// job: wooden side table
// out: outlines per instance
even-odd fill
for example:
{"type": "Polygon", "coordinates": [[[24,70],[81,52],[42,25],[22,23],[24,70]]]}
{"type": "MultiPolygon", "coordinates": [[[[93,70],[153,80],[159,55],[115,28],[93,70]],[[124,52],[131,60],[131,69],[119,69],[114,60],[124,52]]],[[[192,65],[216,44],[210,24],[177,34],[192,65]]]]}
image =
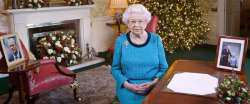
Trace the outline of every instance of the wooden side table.
{"type": "Polygon", "coordinates": [[[25,97],[24,99],[25,95],[24,93],[25,91],[25,84],[29,84],[28,83],[25,79],[27,79],[24,77],[27,77],[27,72],[30,71],[35,71],[36,68],[39,67],[39,61],[31,60],[30,60],[20,63],[17,65],[13,67],[10,67],[8,68],[7,66],[5,67],[1,67],[0,73],[5,74],[9,74],[9,95],[5,102],[4,103],[4,104],[8,104],[12,97],[14,90],[18,89],[19,97],[19,102],[20,104],[24,104],[25,102],[25,97]],[[9,71],[7,70],[10,68],[12,69],[9,71]]]}

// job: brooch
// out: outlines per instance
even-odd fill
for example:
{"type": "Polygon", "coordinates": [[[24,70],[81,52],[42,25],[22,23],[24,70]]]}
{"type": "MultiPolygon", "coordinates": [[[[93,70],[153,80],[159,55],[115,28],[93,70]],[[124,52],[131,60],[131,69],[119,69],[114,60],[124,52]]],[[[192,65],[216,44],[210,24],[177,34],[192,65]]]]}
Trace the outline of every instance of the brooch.
{"type": "Polygon", "coordinates": [[[129,42],[127,41],[125,41],[124,44],[125,47],[127,48],[129,44],[129,42]]]}

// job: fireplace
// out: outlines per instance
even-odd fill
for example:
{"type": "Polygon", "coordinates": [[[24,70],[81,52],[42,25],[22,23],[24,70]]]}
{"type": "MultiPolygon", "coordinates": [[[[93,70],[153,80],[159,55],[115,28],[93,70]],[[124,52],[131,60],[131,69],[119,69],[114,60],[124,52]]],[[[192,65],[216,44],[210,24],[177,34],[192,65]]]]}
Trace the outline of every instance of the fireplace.
{"type": "Polygon", "coordinates": [[[79,27],[80,20],[78,19],[74,20],[69,20],[58,22],[53,22],[55,23],[49,22],[51,23],[45,23],[34,25],[32,25],[28,26],[29,45],[29,47],[32,53],[34,53],[36,58],[41,59],[41,58],[37,52],[37,44],[38,40],[50,34],[51,33],[57,32],[61,32],[66,34],[70,32],[75,34],[74,37],[76,41],[76,42],[79,46],[80,44],[81,43],[79,39],[80,36],[79,31],[80,33],[79,29],[80,25],[79,27]]]}
{"type": "MultiPolygon", "coordinates": [[[[36,44],[36,40],[40,37],[41,37],[45,36],[47,32],[56,31],[74,31],[77,35],[77,39],[76,39],[80,45],[80,47],[82,51],[82,55],[86,55],[86,45],[87,43],[92,46],[92,39],[91,33],[92,35],[91,18],[90,11],[93,6],[94,8],[94,5],[83,5],[81,6],[75,6],[53,7],[44,8],[32,9],[21,9],[7,10],[10,22],[10,28],[11,32],[19,34],[20,40],[21,38],[24,43],[25,47],[29,47],[34,52],[33,48],[36,44]]],[[[99,60],[95,60],[90,62],[83,62],[79,65],[74,65],[76,66],[68,67],[72,70],[77,69],[98,63],[102,62],[105,60],[103,59],[99,60]]]]}

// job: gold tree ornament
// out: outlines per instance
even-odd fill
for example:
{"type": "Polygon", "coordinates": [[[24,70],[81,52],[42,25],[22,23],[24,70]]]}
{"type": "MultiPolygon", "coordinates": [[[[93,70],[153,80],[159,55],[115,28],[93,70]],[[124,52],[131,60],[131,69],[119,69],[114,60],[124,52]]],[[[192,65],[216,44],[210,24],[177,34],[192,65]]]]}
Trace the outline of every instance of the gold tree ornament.
{"type": "Polygon", "coordinates": [[[158,28],[157,33],[162,37],[164,46],[170,53],[172,53],[177,49],[183,49],[190,50],[196,45],[205,43],[207,39],[207,34],[210,30],[208,22],[202,17],[206,14],[205,13],[201,8],[200,5],[199,0],[139,0],[129,0],[130,3],[134,3],[134,1],[138,1],[144,5],[152,14],[153,15],[155,15],[159,17],[158,28]]]}
{"type": "Polygon", "coordinates": [[[141,2],[138,0],[128,0],[129,4],[135,4],[141,2]]]}

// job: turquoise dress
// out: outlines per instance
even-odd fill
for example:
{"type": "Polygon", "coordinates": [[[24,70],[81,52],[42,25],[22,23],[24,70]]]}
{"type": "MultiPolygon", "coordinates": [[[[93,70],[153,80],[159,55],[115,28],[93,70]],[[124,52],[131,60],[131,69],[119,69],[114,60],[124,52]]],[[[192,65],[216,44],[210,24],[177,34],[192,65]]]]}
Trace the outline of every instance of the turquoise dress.
{"type": "Polygon", "coordinates": [[[151,81],[156,78],[161,78],[167,70],[168,66],[165,55],[164,49],[160,38],[158,34],[152,33],[148,33],[148,37],[146,42],[143,44],[138,45],[131,42],[131,41],[129,37],[129,33],[127,34],[123,34],[117,38],[115,45],[115,49],[113,58],[112,69],[112,74],[113,76],[116,81],[116,91],[118,98],[121,103],[122,104],[140,104],[142,103],[145,96],[137,94],[127,89],[123,86],[124,81],[128,81],[130,83],[136,83],[138,84],[147,82],[151,81]]]}

